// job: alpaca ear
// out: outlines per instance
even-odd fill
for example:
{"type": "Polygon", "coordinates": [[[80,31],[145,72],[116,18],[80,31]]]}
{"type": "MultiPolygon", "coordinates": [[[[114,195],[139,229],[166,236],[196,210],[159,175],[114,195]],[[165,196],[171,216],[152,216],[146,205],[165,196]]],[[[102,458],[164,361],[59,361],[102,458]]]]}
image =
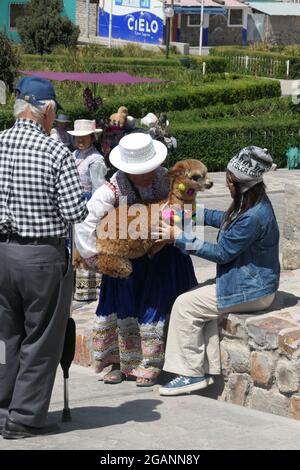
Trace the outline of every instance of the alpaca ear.
{"type": "Polygon", "coordinates": [[[185,164],[182,162],[178,162],[172,167],[171,167],[165,175],[166,176],[167,176],[170,178],[174,178],[185,173],[185,164]]]}

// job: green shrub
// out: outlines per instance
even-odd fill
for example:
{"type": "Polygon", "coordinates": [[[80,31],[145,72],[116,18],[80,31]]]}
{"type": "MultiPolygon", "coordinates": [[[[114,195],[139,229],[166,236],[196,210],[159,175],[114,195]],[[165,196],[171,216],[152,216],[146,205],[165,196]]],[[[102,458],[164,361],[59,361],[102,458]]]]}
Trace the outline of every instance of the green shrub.
{"type": "Polygon", "coordinates": [[[76,44],[79,36],[79,27],[74,25],[69,18],[62,16],[63,8],[63,4],[62,0],[51,0],[51,2],[46,2],[43,0],[30,0],[25,9],[25,15],[17,19],[17,29],[20,36],[26,52],[43,54],[51,52],[56,45],[61,44],[68,47],[76,44]]]}
{"type": "Polygon", "coordinates": [[[270,116],[279,116],[283,117],[288,116],[292,116],[297,117],[299,113],[289,97],[284,98],[280,97],[275,98],[265,98],[253,101],[246,100],[238,103],[228,105],[228,104],[219,103],[215,105],[202,108],[198,108],[181,111],[173,111],[168,113],[168,118],[172,124],[178,123],[197,122],[201,122],[205,119],[219,119],[246,116],[262,116],[267,113],[270,116]]]}
{"type": "Polygon", "coordinates": [[[237,55],[243,56],[247,56],[245,55],[251,56],[260,57],[264,58],[265,57],[281,60],[283,59],[286,60],[282,53],[257,50],[252,49],[248,47],[232,46],[219,46],[211,48],[209,52],[211,56],[215,56],[222,57],[230,55],[239,56],[237,55]]]}
{"type": "Polygon", "coordinates": [[[300,145],[299,127],[298,120],[290,117],[283,120],[279,117],[262,119],[258,117],[256,118],[225,119],[218,121],[205,121],[202,123],[174,124],[171,128],[173,135],[177,137],[178,147],[172,156],[171,164],[178,160],[189,158],[201,159],[207,166],[209,171],[224,171],[230,158],[242,148],[251,145],[255,145],[269,149],[278,167],[286,167],[286,152],[289,145],[300,145]]]}
{"type": "Polygon", "coordinates": [[[20,62],[18,52],[11,41],[7,38],[6,34],[0,33],[0,80],[4,81],[4,82],[8,87],[11,92],[13,89],[14,82],[20,62]]]}
{"type": "MultiPolygon", "coordinates": [[[[53,64],[55,65],[55,71],[59,71],[58,67],[62,67],[66,72],[66,67],[77,65],[83,66],[84,65],[88,66],[90,65],[98,67],[104,64],[109,64],[116,67],[120,65],[137,66],[137,65],[147,67],[150,69],[153,67],[175,67],[179,68],[183,67],[182,63],[182,59],[174,58],[170,58],[167,60],[163,57],[159,55],[154,57],[126,57],[120,56],[116,61],[115,57],[98,56],[80,54],[76,49],[66,49],[68,52],[68,56],[62,53],[58,54],[44,54],[43,57],[33,54],[24,54],[22,57],[22,68],[27,67],[33,63],[37,69],[42,70],[46,67],[50,69],[53,64]]],[[[193,58],[193,68],[202,67],[202,63],[206,62],[206,73],[225,73],[225,59],[218,57],[202,57],[200,58],[193,58]]],[[[72,68],[70,71],[74,71],[72,68]]]]}
{"type": "MultiPolygon", "coordinates": [[[[95,117],[101,117],[110,115],[117,110],[119,106],[123,105],[128,107],[130,114],[138,118],[149,112],[156,113],[198,108],[202,108],[210,105],[223,103],[228,104],[239,103],[245,100],[253,100],[263,98],[280,96],[280,84],[276,81],[251,79],[234,80],[236,81],[229,80],[213,83],[205,84],[205,86],[194,86],[184,87],[183,85],[175,87],[172,83],[167,84],[167,89],[156,89],[150,88],[150,84],[140,85],[141,89],[139,94],[134,94],[136,87],[132,84],[132,94],[129,86],[124,86],[122,89],[125,94],[118,93],[119,87],[111,86],[113,96],[103,99],[104,105],[98,112],[95,117]]],[[[74,119],[88,117],[84,109],[82,95],[82,87],[75,82],[69,92],[73,92],[72,101],[68,96],[64,88],[59,88],[57,94],[67,113],[74,119]]],[[[3,127],[0,116],[0,129],[3,127]]],[[[71,87],[67,82],[64,87],[71,87]]]]}
{"type": "MultiPolygon", "coordinates": [[[[300,139],[298,119],[289,117],[283,120],[279,117],[274,118],[264,116],[263,120],[258,117],[256,118],[224,119],[217,121],[205,121],[201,123],[178,123],[171,125],[172,134],[177,137],[178,147],[171,157],[169,164],[171,165],[177,161],[183,159],[192,158],[201,159],[207,166],[210,171],[224,171],[229,160],[232,156],[242,148],[249,145],[255,145],[269,149],[278,167],[286,167],[286,151],[290,145],[300,145],[300,139]]],[[[14,120],[12,112],[0,110],[0,129],[12,127],[14,120]]],[[[72,109],[72,119],[81,118],[90,118],[90,113],[81,109],[72,109]]]]}
{"type": "Polygon", "coordinates": [[[276,81],[264,80],[236,80],[238,81],[226,83],[208,84],[202,87],[194,87],[182,88],[178,87],[172,91],[161,92],[156,95],[152,94],[147,95],[122,97],[111,98],[105,101],[103,111],[108,116],[122,105],[128,107],[130,114],[140,118],[146,112],[150,111],[156,113],[187,109],[200,108],[210,105],[220,103],[228,104],[237,103],[244,100],[253,100],[261,98],[281,96],[280,83],[276,81]]]}

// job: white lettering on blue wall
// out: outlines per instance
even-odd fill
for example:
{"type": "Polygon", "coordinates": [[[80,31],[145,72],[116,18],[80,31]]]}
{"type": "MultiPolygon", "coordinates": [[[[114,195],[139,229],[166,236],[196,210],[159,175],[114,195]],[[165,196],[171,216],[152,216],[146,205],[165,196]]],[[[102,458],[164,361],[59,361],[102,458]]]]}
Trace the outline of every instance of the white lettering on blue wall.
{"type": "Polygon", "coordinates": [[[155,34],[158,32],[159,26],[157,21],[155,20],[151,20],[153,21],[149,22],[143,18],[135,19],[131,16],[128,20],[128,29],[132,31],[135,31],[141,33],[151,33],[155,34]]]}

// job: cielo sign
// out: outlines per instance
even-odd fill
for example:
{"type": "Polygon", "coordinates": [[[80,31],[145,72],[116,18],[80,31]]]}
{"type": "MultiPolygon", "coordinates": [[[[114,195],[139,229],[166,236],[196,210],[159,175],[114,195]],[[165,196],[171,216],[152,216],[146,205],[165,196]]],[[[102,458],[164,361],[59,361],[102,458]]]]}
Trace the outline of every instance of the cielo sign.
{"type": "Polygon", "coordinates": [[[131,31],[133,31],[138,34],[142,34],[147,33],[155,35],[159,30],[159,25],[157,20],[153,19],[149,21],[145,18],[141,16],[137,19],[130,15],[127,22],[128,28],[131,31]]]}
{"type": "MultiPolygon", "coordinates": [[[[161,44],[163,40],[163,19],[157,15],[148,10],[140,10],[126,9],[127,11],[123,9],[115,7],[112,17],[112,38],[117,39],[154,44],[161,44]]],[[[99,35],[101,36],[108,37],[109,31],[109,13],[104,10],[99,13],[99,35]]]]}

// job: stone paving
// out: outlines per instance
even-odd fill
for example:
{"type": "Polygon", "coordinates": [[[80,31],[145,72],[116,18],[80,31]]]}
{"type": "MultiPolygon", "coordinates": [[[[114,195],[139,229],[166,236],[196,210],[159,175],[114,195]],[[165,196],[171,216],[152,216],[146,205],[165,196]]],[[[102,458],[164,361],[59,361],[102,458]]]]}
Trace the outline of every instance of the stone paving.
{"type": "Polygon", "coordinates": [[[97,450],[97,456],[107,455],[108,450],[133,450],[140,449],[146,451],[190,449],[194,450],[235,449],[299,450],[300,434],[300,425],[298,421],[206,398],[200,392],[185,396],[171,397],[163,397],[158,394],[158,386],[145,389],[138,389],[133,382],[123,382],[118,385],[108,385],[98,380],[91,369],[74,365],[70,372],[70,406],[73,420],[68,423],[61,423],[61,415],[63,404],[63,394],[62,371],[58,371],[50,408],[48,430],[52,434],[19,441],[9,441],[0,438],[0,450],[97,450]]]}
{"type": "MultiPolygon", "coordinates": [[[[284,187],[287,182],[290,183],[300,184],[300,170],[277,169],[276,171],[270,171],[264,176],[264,180],[267,187],[267,190],[269,194],[280,192],[284,192],[284,187]]],[[[215,198],[220,197],[228,197],[228,190],[225,183],[225,172],[210,172],[209,174],[214,183],[213,187],[211,189],[199,194],[199,199],[215,198]]]]}

